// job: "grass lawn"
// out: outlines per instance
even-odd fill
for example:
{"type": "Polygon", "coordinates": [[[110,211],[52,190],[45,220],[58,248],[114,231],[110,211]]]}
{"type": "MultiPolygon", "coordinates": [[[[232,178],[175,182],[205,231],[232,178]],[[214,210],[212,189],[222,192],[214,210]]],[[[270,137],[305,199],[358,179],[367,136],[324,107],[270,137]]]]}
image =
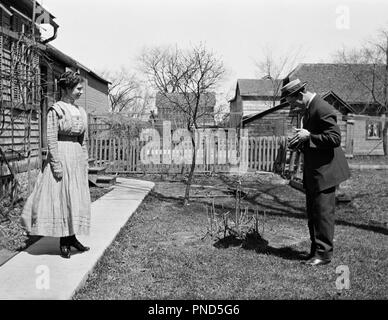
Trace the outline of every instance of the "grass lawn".
{"type": "Polygon", "coordinates": [[[196,196],[189,206],[183,207],[178,197],[184,194],[184,182],[156,181],[156,186],[122,230],[89,277],[84,287],[75,294],[74,299],[388,299],[388,265],[387,228],[370,225],[371,216],[380,219],[387,219],[388,198],[386,192],[388,188],[388,171],[361,171],[352,173],[352,178],[341,187],[354,198],[351,203],[338,205],[336,213],[337,218],[334,259],[331,264],[315,268],[302,265],[299,256],[309,250],[308,230],[304,210],[304,194],[270,175],[250,176],[244,179],[243,186],[249,190],[243,204],[251,209],[256,208],[267,214],[261,217],[260,230],[262,237],[269,242],[266,247],[258,245],[244,245],[238,241],[226,242],[215,237],[205,236],[209,226],[206,208],[214,201],[217,212],[234,211],[234,197],[216,197],[221,193],[213,187],[234,186],[234,177],[197,177],[192,195],[196,196]],[[337,266],[347,265],[350,272],[350,290],[336,290],[337,266]],[[207,198],[199,198],[206,193],[207,198]]]}

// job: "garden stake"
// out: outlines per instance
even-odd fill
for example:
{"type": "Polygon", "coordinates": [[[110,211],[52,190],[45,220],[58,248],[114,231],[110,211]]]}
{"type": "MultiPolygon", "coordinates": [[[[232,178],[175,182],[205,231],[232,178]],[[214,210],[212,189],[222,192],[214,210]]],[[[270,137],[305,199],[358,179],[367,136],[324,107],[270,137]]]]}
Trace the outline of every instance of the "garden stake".
{"type": "Polygon", "coordinates": [[[259,234],[258,229],[258,210],[256,207],[255,212],[255,231],[258,235],[259,234]]]}
{"type": "Polygon", "coordinates": [[[266,216],[266,212],[264,209],[263,216],[263,222],[262,233],[263,238],[264,236],[265,224],[266,216]]]}

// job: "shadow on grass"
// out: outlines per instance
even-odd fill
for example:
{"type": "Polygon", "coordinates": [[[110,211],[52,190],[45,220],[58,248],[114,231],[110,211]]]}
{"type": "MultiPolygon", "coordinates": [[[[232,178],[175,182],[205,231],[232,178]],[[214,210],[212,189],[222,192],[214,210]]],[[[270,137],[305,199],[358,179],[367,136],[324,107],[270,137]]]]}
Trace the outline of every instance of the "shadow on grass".
{"type": "Polygon", "coordinates": [[[246,250],[254,250],[258,254],[262,254],[271,255],[279,257],[283,259],[292,260],[302,260],[306,256],[307,252],[305,251],[298,251],[290,247],[285,247],[277,248],[269,246],[267,240],[261,237],[261,235],[254,232],[250,233],[249,232],[243,240],[233,235],[229,235],[216,241],[213,246],[219,249],[226,249],[230,247],[240,247],[246,250]]]}
{"type": "MultiPolygon", "coordinates": [[[[272,196],[274,200],[274,205],[262,203],[258,203],[255,199],[257,195],[253,195],[244,199],[256,207],[258,205],[265,210],[268,216],[281,217],[288,217],[290,218],[306,220],[306,215],[304,210],[299,207],[292,205],[290,202],[281,200],[279,197],[269,192],[273,188],[269,188],[266,192],[261,192],[272,196]],[[284,209],[278,207],[280,206],[284,208],[284,209]]],[[[388,228],[372,225],[352,222],[341,219],[336,219],[335,223],[338,225],[350,227],[354,227],[362,230],[375,232],[381,234],[388,235],[388,228]]],[[[183,206],[183,197],[166,196],[158,192],[152,191],[152,196],[153,196],[160,200],[172,202],[177,203],[181,206],[183,206]]],[[[221,210],[235,210],[235,207],[229,206],[215,204],[215,208],[221,210]]],[[[197,203],[206,204],[210,204],[206,199],[202,201],[196,200],[197,203]]]]}
{"type": "MultiPolygon", "coordinates": [[[[273,197],[275,203],[285,208],[281,209],[276,206],[264,203],[260,203],[260,206],[268,210],[268,214],[274,216],[283,216],[290,217],[298,219],[306,219],[305,211],[299,207],[292,205],[290,202],[282,200],[277,194],[276,191],[277,186],[266,188],[259,193],[266,194],[273,197]]],[[[340,225],[344,226],[353,227],[363,230],[370,231],[383,234],[384,235],[388,235],[388,229],[385,227],[366,223],[359,223],[343,219],[337,218],[336,221],[336,225],[340,225]]],[[[254,206],[258,205],[256,198],[259,194],[255,194],[249,195],[243,198],[254,206]]],[[[220,177],[223,182],[230,187],[235,187],[235,181],[220,177]]],[[[354,198],[362,198],[371,195],[367,193],[359,193],[354,196],[354,198]]],[[[339,209],[341,205],[336,204],[338,209],[339,209]]]]}
{"type": "Polygon", "coordinates": [[[215,247],[219,249],[226,249],[230,247],[238,247],[242,245],[243,242],[244,241],[232,235],[229,235],[227,236],[217,240],[213,245],[215,247]]]}

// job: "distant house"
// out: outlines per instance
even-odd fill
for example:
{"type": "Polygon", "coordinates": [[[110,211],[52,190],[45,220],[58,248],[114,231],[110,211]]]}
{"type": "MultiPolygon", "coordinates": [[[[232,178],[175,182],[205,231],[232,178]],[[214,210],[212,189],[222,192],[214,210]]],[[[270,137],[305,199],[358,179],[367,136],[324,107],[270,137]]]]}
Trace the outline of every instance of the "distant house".
{"type": "Polygon", "coordinates": [[[348,155],[384,155],[383,140],[383,125],[385,119],[378,107],[376,100],[383,104],[384,98],[384,81],[385,65],[361,64],[300,64],[283,80],[283,85],[296,78],[308,82],[307,89],[323,96],[326,92],[330,94],[325,99],[344,115],[343,118],[337,117],[340,124],[346,123],[346,131],[342,133],[342,144],[345,148],[348,155]],[[340,110],[341,106],[345,109],[340,110]]]}
{"type": "Polygon", "coordinates": [[[230,127],[236,127],[243,117],[262,112],[280,103],[280,96],[275,91],[280,85],[281,80],[259,79],[239,79],[238,78],[233,98],[229,100],[230,106],[230,127]]]}
{"type": "MultiPolygon", "coordinates": [[[[259,113],[253,115],[247,116],[242,119],[242,127],[248,130],[248,137],[273,136],[288,136],[292,135],[292,128],[301,128],[301,115],[298,113],[290,109],[290,105],[285,102],[274,107],[259,113]]],[[[328,92],[322,95],[322,98],[336,108],[337,121],[342,133],[342,139],[341,144],[345,150],[346,146],[347,121],[344,117],[354,112],[354,110],[335,94],[332,92],[328,92]]]]}
{"type": "MultiPolygon", "coordinates": [[[[348,157],[363,155],[374,156],[384,155],[383,140],[383,124],[385,121],[385,117],[376,116],[356,115],[353,108],[348,105],[333,92],[328,92],[321,97],[335,107],[336,110],[337,122],[341,131],[341,145],[348,157]]],[[[248,129],[248,137],[273,136],[288,136],[292,135],[292,127],[301,127],[301,115],[291,110],[288,103],[282,103],[261,113],[244,117],[241,123],[243,128],[248,129]]]]}
{"type": "Polygon", "coordinates": [[[383,140],[383,126],[386,119],[385,117],[370,116],[350,114],[343,119],[346,121],[346,147],[347,153],[351,155],[376,156],[384,155],[383,140]]]}
{"type": "Polygon", "coordinates": [[[290,114],[290,107],[288,103],[281,103],[281,104],[258,113],[253,114],[243,117],[240,123],[243,126],[238,126],[235,128],[241,128],[248,129],[248,137],[273,136],[286,136],[291,130],[292,126],[295,126],[297,122],[297,114],[294,118],[290,114]]]}
{"type": "MultiPolygon", "coordinates": [[[[157,112],[155,123],[155,127],[161,127],[163,121],[170,121],[172,130],[179,128],[187,129],[187,117],[190,110],[187,103],[185,101],[185,97],[181,94],[173,93],[166,95],[157,92],[155,100],[155,104],[157,112]]],[[[208,93],[203,95],[199,103],[197,117],[197,124],[199,128],[214,127],[215,125],[214,114],[214,110],[216,103],[216,95],[213,93],[208,93]]]]}
{"type": "Polygon", "coordinates": [[[308,82],[308,89],[313,92],[322,95],[330,91],[334,93],[354,109],[354,113],[374,116],[379,115],[378,109],[374,99],[373,94],[379,101],[383,101],[384,77],[380,76],[384,74],[385,70],[385,65],[357,64],[324,64],[320,63],[314,64],[309,64],[301,63],[283,80],[283,85],[294,79],[298,78],[302,81],[308,82]]]}
{"type": "Polygon", "coordinates": [[[70,69],[75,71],[79,71],[84,81],[84,92],[77,104],[85,108],[85,109],[88,114],[103,113],[109,112],[108,85],[111,83],[87,67],[51,45],[48,45],[46,50],[49,61],[51,64],[50,70],[46,70],[50,73],[46,75],[51,78],[54,88],[52,96],[58,99],[59,97],[59,88],[57,88],[56,84],[60,74],[70,69]]]}

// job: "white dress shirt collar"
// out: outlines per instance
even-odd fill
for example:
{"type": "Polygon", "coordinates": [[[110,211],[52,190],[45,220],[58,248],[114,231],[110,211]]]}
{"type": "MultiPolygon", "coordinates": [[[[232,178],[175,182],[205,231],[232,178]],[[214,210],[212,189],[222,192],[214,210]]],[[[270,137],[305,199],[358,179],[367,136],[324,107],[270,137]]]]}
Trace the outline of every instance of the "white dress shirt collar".
{"type": "Polygon", "coordinates": [[[314,93],[311,97],[307,103],[306,108],[307,110],[309,107],[311,102],[314,98],[316,95],[316,93],[314,93]]]}

